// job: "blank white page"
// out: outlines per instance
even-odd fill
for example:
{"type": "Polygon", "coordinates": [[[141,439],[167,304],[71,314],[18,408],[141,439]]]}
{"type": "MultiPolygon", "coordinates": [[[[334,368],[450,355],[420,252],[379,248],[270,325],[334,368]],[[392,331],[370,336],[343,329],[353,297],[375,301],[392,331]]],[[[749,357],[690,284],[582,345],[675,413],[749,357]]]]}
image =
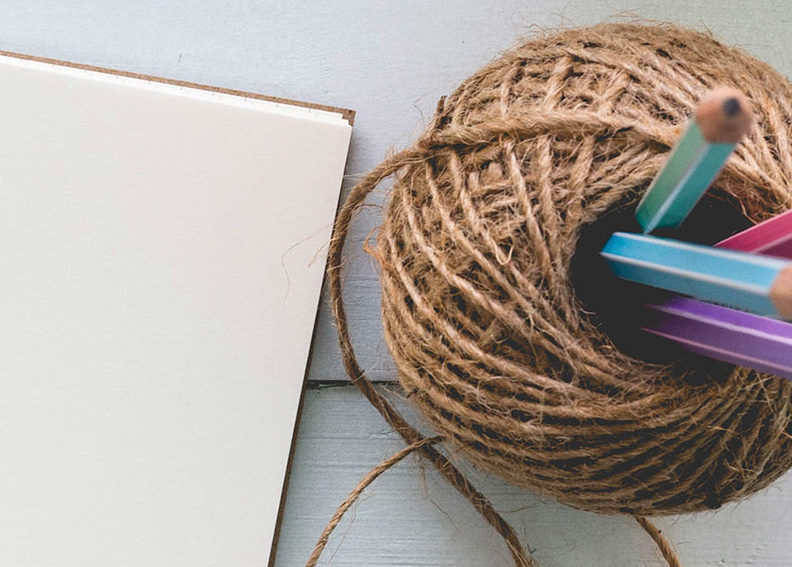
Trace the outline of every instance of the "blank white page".
{"type": "Polygon", "coordinates": [[[19,566],[264,567],[268,561],[323,278],[325,246],[331,233],[351,131],[349,123],[340,114],[3,56],[0,60],[0,564],[19,566]]]}

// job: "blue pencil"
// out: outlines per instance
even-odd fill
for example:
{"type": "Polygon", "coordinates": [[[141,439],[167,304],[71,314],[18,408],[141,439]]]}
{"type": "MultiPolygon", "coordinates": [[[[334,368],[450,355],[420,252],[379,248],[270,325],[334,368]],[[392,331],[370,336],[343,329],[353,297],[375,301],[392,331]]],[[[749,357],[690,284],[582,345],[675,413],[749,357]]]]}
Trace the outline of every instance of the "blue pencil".
{"type": "Polygon", "coordinates": [[[777,318],[792,319],[792,262],[786,259],[716,248],[647,235],[616,232],[608,241],[601,253],[619,278],[691,296],[703,300],[758,314],[777,318]]]}
{"type": "Polygon", "coordinates": [[[669,159],[654,179],[637,207],[636,217],[644,232],[648,233],[658,228],[679,226],[691,211],[725,164],[735,146],[749,130],[753,120],[750,105],[740,92],[729,88],[718,88],[705,95],[683,135],[672,150],[669,159]]]}

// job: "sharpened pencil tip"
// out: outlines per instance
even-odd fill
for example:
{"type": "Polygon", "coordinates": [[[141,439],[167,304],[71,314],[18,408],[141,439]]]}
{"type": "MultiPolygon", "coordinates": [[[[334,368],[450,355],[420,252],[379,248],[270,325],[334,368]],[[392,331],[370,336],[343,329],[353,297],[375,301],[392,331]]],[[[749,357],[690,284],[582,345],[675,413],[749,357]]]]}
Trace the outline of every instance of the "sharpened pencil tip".
{"type": "Polygon", "coordinates": [[[736,144],[747,134],[753,121],[753,115],[750,103],[741,92],[736,89],[727,87],[719,87],[707,93],[702,99],[695,113],[695,120],[698,125],[705,140],[711,143],[725,143],[736,144]]]}

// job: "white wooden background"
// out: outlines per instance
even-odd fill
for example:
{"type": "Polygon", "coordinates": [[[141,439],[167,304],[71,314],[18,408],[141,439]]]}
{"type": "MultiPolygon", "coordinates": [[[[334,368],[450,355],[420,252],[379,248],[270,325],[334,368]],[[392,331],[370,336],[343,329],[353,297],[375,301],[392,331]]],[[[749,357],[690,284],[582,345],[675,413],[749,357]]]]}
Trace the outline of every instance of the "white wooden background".
{"type": "MultiPolygon", "coordinates": [[[[302,2],[229,0],[0,0],[0,49],[352,108],[357,111],[346,189],[393,148],[405,147],[428,121],[438,98],[532,29],[591,24],[618,18],[664,20],[711,31],[726,42],[739,45],[792,76],[792,1],[756,1],[624,0],[390,1],[363,0],[302,2]]],[[[352,385],[345,385],[332,322],[325,301],[322,307],[276,564],[280,567],[302,566],[320,531],[336,507],[368,469],[403,446],[352,385]]],[[[432,471],[409,458],[372,485],[331,540],[322,562],[336,567],[371,565],[510,566],[509,555],[497,535],[432,471]]],[[[507,517],[544,567],[611,566],[654,566],[663,564],[649,539],[631,520],[576,511],[509,486],[495,478],[472,471],[474,481],[507,517]]],[[[716,512],[658,520],[688,567],[792,565],[792,476],[788,475],[759,495],[716,512]]],[[[361,240],[377,223],[377,206],[363,212],[353,234],[347,280],[350,323],[363,365],[376,380],[387,381],[394,378],[378,319],[378,287],[370,261],[358,250],[361,240]]],[[[382,192],[371,203],[382,203],[382,192]]]]}

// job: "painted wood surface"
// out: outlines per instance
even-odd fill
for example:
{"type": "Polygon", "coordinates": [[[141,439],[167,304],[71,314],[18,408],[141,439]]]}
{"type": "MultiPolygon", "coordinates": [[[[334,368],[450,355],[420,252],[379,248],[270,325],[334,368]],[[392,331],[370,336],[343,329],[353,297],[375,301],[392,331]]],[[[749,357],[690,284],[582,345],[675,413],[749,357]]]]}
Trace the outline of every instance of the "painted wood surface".
{"type": "MultiPolygon", "coordinates": [[[[521,37],[544,28],[592,24],[610,19],[664,20],[711,31],[726,43],[740,45],[788,76],[792,73],[792,12],[788,1],[716,0],[693,2],[686,0],[492,0],[405,0],[397,2],[358,0],[285,2],[278,0],[140,0],[0,1],[0,49],[8,50],[355,109],[357,113],[345,190],[393,149],[405,148],[428,122],[438,99],[521,37]]],[[[322,564],[344,567],[371,565],[493,567],[510,565],[508,554],[496,535],[436,475],[410,458],[373,484],[333,538],[322,564]]],[[[308,391],[286,507],[277,566],[302,566],[317,536],[335,508],[368,469],[403,446],[351,385],[308,391]]],[[[583,513],[549,502],[477,472],[476,484],[507,514],[523,541],[529,544],[544,567],[654,567],[662,564],[651,542],[630,520],[583,513]]],[[[789,476],[754,497],[714,513],[660,520],[678,549],[686,567],[787,566],[792,564],[789,476]]],[[[346,272],[348,306],[353,337],[364,367],[375,380],[393,380],[393,372],[379,323],[379,289],[372,261],[360,250],[363,239],[377,224],[387,187],[382,188],[355,222],[346,272]]],[[[313,382],[345,380],[326,298],[321,307],[309,379],[313,382]]]]}
{"type": "MultiPolygon", "coordinates": [[[[335,531],[320,564],[336,567],[397,566],[509,567],[514,564],[500,538],[436,472],[411,456],[374,482],[335,531]]],[[[277,567],[302,567],[321,531],[337,507],[368,470],[405,446],[352,385],[308,390],[305,401],[276,563],[277,567]]],[[[465,467],[474,483],[514,527],[523,543],[530,547],[542,567],[666,567],[648,536],[630,518],[606,516],[575,510],[465,467]]],[[[792,530],[792,475],[787,475],[769,488],[740,503],[727,505],[718,511],[657,519],[656,523],[673,542],[685,567],[788,567],[792,562],[792,547],[788,535],[792,530]]],[[[396,389],[389,389],[391,398],[416,421],[396,389]]]]}

